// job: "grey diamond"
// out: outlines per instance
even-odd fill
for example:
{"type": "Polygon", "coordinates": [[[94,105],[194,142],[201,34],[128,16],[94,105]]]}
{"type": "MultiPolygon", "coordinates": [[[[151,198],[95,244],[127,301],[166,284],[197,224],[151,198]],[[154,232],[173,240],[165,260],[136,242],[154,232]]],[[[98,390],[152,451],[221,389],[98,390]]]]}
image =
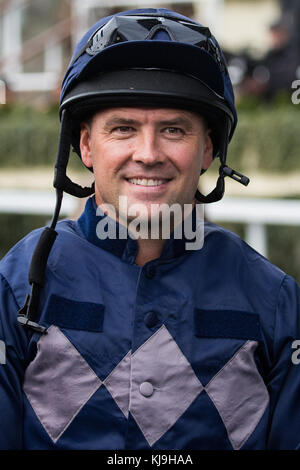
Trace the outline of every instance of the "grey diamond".
{"type": "Polygon", "coordinates": [[[76,349],[59,328],[52,326],[47,330],[47,334],[41,337],[37,344],[37,354],[26,370],[23,389],[38,418],[53,441],[56,442],[84,405],[101,385],[101,381],[76,349]]]}
{"type": "Polygon", "coordinates": [[[103,382],[106,387],[114,399],[126,418],[128,418],[129,401],[130,381],[131,352],[129,351],[127,354],[103,382]]]}
{"type": "Polygon", "coordinates": [[[257,369],[254,359],[254,352],[257,346],[257,342],[248,340],[216,375],[205,388],[206,391],[217,408],[227,430],[228,436],[235,450],[239,449],[249,437],[255,429],[265,410],[269,401],[269,396],[265,385],[257,369]]]}
{"type": "Polygon", "coordinates": [[[164,325],[153,335],[132,355],[131,364],[131,392],[129,409],[149,444],[151,446],[171,428],[199,394],[203,388],[190,365],[166,327],[164,325]],[[144,388],[147,388],[147,397],[142,393],[144,388]],[[151,384],[154,392],[149,396],[151,384]],[[139,387],[147,381],[147,387],[139,387]]]}

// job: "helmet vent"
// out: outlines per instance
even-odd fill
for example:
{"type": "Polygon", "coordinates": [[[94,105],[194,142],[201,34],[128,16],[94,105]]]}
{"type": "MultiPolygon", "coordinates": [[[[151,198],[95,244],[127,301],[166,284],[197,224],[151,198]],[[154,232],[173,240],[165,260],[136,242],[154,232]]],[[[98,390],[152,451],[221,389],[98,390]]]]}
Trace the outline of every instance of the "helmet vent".
{"type": "Polygon", "coordinates": [[[173,32],[166,26],[161,24],[155,24],[157,25],[153,26],[145,38],[147,40],[161,40],[176,41],[176,39],[173,32]]]}

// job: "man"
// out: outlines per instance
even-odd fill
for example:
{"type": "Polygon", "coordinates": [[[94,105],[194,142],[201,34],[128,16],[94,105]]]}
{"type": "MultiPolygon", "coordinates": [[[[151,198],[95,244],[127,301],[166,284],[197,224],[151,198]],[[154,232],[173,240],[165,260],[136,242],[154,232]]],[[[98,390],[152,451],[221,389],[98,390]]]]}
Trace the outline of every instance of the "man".
{"type": "MultiPolygon", "coordinates": [[[[141,266],[147,262],[160,257],[165,241],[162,237],[149,237],[156,217],[158,223],[161,217],[158,213],[161,207],[176,207],[180,209],[185,205],[193,205],[201,167],[206,169],[211,164],[213,147],[208,128],[204,128],[203,119],[195,113],[182,110],[153,108],[123,108],[110,108],[95,114],[91,125],[83,123],[81,135],[81,152],[82,160],[87,167],[93,168],[95,179],[95,199],[98,206],[110,204],[114,208],[119,208],[119,196],[125,198],[129,208],[139,204],[138,210],[140,223],[147,223],[145,237],[139,237],[137,241],[137,251],[135,263],[141,266]]],[[[122,220],[122,213],[117,212],[117,218],[122,220]]]]}
{"type": "Polygon", "coordinates": [[[270,48],[263,58],[253,63],[247,77],[242,85],[242,93],[259,96],[267,101],[274,99],[279,93],[290,93],[291,84],[297,77],[297,71],[299,67],[299,53],[297,41],[292,29],[293,20],[290,15],[285,15],[269,26],[270,38],[270,48]]]}
{"type": "Polygon", "coordinates": [[[61,132],[54,185],[57,189],[57,205],[51,226],[31,233],[10,251],[1,264],[1,338],[3,350],[1,373],[1,415],[3,430],[0,440],[2,449],[296,449],[300,442],[298,397],[300,390],[300,370],[297,364],[297,341],[299,337],[299,288],[294,280],[280,271],[233,234],[212,224],[205,224],[203,244],[197,244],[197,233],[202,231],[198,210],[202,203],[220,200],[224,191],[224,176],[230,176],[247,185],[247,178],[226,166],[227,145],[237,123],[231,84],[221,50],[208,29],[191,20],[164,9],[145,9],[126,12],[99,21],[84,37],[76,49],[63,83],[61,98],[61,132]],[[81,188],[65,176],[71,144],[95,177],[95,187],[81,188]],[[94,193],[78,221],[61,221],[55,229],[63,190],[81,198],[94,193]],[[213,157],[219,157],[221,164],[216,188],[206,197],[197,190],[198,177],[209,167],[213,157]],[[178,210],[171,214],[159,209],[174,206],[178,210]],[[163,238],[166,222],[170,224],[170,236],[163,238]],[[30,295],[26,278],[29,267],[30,295]]]}

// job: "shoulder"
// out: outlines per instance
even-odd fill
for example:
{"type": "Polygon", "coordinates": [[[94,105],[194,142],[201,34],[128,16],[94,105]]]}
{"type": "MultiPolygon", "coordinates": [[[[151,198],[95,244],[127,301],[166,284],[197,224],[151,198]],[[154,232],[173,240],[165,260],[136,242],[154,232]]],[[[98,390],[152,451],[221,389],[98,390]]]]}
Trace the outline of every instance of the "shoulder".
{"type": "Polygon", "coordinates": [[[205,226],[205,240],[203,250],[206,251],[205,264],[207,270],[212,270],[214,283],[210,282],[210,291],[215,293],[216,303],[223,306],[234,305],[236,309],[255,313],[259,315],[262,328],[267,339],[268,337],[273,344],[274,338],[277,345],[288,336],[296,338],[299,334],[300,296],[300,288],[296,281],[252,248],[237,235],[225,229],[208,222],[205,226]]]}
{"type": "Polygon", "coordinates": [[[214,224],[206,222],[205,225],[205,244],[207,249],[211,254],[215,253],[214,258],[222,260],[223,264],[227,263],[232,266],[245,266],[245,268],[251,271],[256,271],[260,269],[271,274],[281,282],[285,275],[285,273],[279,268],[273,264],[266,258],[255,250],[237,235],[229,230],[214,224]]]}
{"type": "Polygon", "coordinates": [[[280,269],[259,253],[250,246],[237,235],[223,228],[208,222],[205,226],[205,239],[203,248],[207,262],[208,269],[211,269],[218,273],[221,280],[222,285],[224,285],[238,296],[243,295],[248,297],[249,301],[254,304],[259,300],[261,305],[265,305],[267,303],[274,308],[278,300],[278,296],[282,285],[287,275],[280,269]]]}
{"type": "MultiPolygon", "coordinates": [[[[11,289],[13,291],[17,301],[22,303],[24,300],[24,292],[27,292],[29,287],[28,280],[28,274],[31,261],[34,250],[45,228],[44,226],[29,233],[14,246],[4,257],[0,262],[0,275],[2,279],[11,289]]],[[[69,245],[72,238],[79,239],[83,237],[75,221],[67,220],[63,220],[57,224],[56,230],[57,234],[57,238],[54,245],[69,245]]]]}

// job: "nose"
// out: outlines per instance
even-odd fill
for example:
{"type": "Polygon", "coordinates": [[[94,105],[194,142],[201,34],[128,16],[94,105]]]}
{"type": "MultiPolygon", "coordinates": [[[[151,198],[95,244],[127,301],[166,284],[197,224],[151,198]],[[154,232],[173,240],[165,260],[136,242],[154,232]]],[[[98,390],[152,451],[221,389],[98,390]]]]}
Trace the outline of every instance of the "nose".
{"type": "Polygon", "coordinates": [[[159,140],[156,135],[155,130],[150,129],[146,129],[139,134],[134,151],[132,155],[132,159],[136,162],[138,162],[151,166],[155,165],[164,161],[164,156],[159,144],[159,140]]]}

